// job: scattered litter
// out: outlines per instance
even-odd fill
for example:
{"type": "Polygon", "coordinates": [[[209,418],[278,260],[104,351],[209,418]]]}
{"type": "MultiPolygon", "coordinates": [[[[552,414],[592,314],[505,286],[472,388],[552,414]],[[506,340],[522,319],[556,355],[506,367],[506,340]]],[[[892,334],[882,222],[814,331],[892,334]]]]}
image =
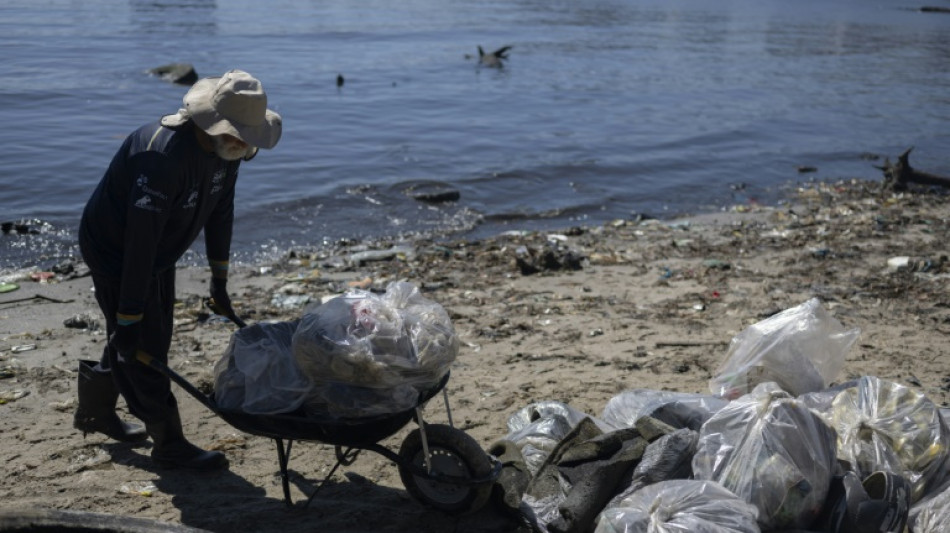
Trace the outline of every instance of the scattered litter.
{"type": "Polygon", "coordinates": [[[208,448],[209,450],[226,452],[241,449],[247,448],[247,438],[243,435],[232,434],[232,435],[219,439],[212,443],[208,448]]]}
{"type": "Polygon", "coordinates": [[[0,283],[0,293],[5,293],[14,291],[19,289],[19,285],[15,283],[0,283]]]}
{"type": "Polygon", "coordinates": [[[308,295],[288,295],[276,294],[272,297],[271,304],[273,306],[284,309],[293,309],[302,307],[311,301],[311,297],[308,295]]]}
{"type": "Polygon", "coordinates": [[[18,353],[32,350],[36,349],[36,344],[27,344],[23,345],[12,346],[10,350],[13,353],[18,353]]]}
{"type": "Polygon", "coordinates": [[[70,412],[74,410],[77,402],[74,398],[70,398],[60,402],[50,402],[50,407],[57,411],[62,412],[70,412]]]}
{"type": "Polygon", "coordinates": [[[14,389],[12,390],[0,391],[0,405],[2,405],[11,402],[16,401],[28,395],[30,391],[21,389],[14,389]]]}
{"type": "Polygon", "coordinates": [[[48,272],[35,272],[30,275],[31,279],[38,282],[43,283],[47,283],[51,279],[55,277],[55,273],[46,271],[48,272]]]}
{"type": "Polygon", "coordinates": [[[120,493],[136,495],[147,497],[149,497],[159,491],[152,481],[131,481],[121,484],[118,490],[120,493]]]}
{"type": "Polygon", "coordinates": [[[88,314],[82,313],[69,318],[64,321],[64,326],[68,328],[79,329],[96,330],[100,329],[99,323],[97,319],[88,314]]]}

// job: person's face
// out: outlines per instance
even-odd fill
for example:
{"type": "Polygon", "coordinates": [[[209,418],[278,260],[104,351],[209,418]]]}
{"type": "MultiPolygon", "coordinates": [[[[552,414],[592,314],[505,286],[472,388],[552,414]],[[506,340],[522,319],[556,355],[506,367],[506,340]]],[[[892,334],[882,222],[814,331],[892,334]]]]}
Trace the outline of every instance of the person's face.
{"type": "Polygon", "coordinates": [[[227,134],[223,134],[212,137],[215,152],[219,157],[228,161],[234,161],[243,158],[251,148],[250,145],[235,137],[227,134]]]}

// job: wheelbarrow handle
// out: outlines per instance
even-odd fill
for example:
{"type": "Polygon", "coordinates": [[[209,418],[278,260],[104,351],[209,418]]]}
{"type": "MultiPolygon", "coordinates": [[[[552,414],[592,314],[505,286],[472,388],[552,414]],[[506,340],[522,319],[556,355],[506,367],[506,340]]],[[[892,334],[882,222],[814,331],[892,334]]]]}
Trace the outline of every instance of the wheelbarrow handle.
{"type": "Polygon", "coordinates": [[[135,359],[139,362],[161,373],[173,381],[190,394],[214,412],[218,411],[217,405],[212,398],[204,394],[182,376],[160,361],[156,359],[146,352],[142,350],[138,350],[135,355],[135,359]]]}

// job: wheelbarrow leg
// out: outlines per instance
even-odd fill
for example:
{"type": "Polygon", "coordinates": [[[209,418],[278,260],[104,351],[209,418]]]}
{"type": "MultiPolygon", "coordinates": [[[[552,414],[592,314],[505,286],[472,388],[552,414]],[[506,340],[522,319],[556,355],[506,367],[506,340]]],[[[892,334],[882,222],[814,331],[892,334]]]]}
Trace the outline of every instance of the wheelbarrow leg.
{"type": "Polygon", "coordinates": [[[293,504],[290,494],[289,483],[288,466],[293,440],[289,440],[285,449],[283,438],[274,438],[277,445],[280,473],[285,503],[290,508],[293,504]]]}
{"type": "Polygon", "coordinates": [[[341,465],[347,466],[353,463],[361,451],[361,449],[348,448],[344,451],[342,451],[341,447],[337,445],[336,450],[337,461],[326,476],[314,490],[309,497],[304,507],[308,507],[313,500],[324,486],[334,474],[341,465]]]}

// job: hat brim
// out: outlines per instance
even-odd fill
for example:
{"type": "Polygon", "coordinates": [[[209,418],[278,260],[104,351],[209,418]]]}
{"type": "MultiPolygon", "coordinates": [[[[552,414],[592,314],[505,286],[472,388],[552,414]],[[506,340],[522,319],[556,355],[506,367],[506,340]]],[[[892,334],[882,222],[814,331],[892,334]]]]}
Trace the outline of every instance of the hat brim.
{"type": "Polygon", "coordinates": [[[184,97],[183,101],[191,118],[197,126],[210,135],[214,136],[226,134],[233,136],[254,147],[269,149],[276,145],[282,135],[282,117],[270,109],[266,109],[264,122],[258,125],[250,125],[235,123],[222,116],[215,110],[212,102],[215,89],[220,77],[202,79],[195,83],[184,97]]]}

